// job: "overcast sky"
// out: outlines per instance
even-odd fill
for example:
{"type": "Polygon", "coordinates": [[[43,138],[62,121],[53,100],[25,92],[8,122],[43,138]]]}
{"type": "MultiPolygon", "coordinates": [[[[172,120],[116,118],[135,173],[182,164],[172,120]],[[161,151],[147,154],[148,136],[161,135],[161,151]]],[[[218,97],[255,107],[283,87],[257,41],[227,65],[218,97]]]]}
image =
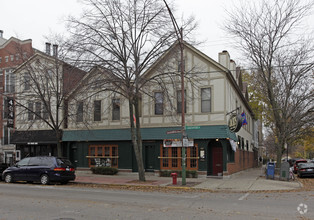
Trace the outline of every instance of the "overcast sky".
{"type": "MultiPolygon", "coordinates": [[[[28,39],[32,39],[33,47],[40,50],[44,50],[45,37],[53,33],[66,32],[64,25],[64,18],[70,15],[79,15],[82,9],[82,5],[79,0],[0,0],[0,30],[4,30],[4,38],[8,39],[13,36],[23,40],[28,39]]],[[[223,20],[226,16],[225,9],[229,10],[232,5],[242,0],[175,0],[175,4],[178,6],[176,15],[179,20],[182,14],[184,18],[193,15],[194,15],[199,24],[198,32],[196,39],[200,41],[206,40],[206,42],[199,47],[200,50],[216,61],[218,57],[218,53],[224,50],[228,50],[231,56],[236,62],[239,55],[232,47],[232,40],[228,39],[225,34],[220,28],[222,24],[223,20]]],[[[310,23],[314,25],[314,16],[312,16],[310,23]]]]}

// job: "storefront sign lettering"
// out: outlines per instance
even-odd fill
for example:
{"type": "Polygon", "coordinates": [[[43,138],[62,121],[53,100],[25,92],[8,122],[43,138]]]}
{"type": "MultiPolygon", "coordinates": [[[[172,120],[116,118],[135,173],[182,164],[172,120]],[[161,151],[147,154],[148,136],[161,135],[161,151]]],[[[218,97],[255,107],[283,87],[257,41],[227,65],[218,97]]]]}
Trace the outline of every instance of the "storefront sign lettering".
{"type": "Polygon", "coordinates": [[[231,115],[231,116],[228,123],[229,128],[231,132],[237,132],[241,129],[242,125],[242,118],[240,114],[235,114],[231,115]]]}

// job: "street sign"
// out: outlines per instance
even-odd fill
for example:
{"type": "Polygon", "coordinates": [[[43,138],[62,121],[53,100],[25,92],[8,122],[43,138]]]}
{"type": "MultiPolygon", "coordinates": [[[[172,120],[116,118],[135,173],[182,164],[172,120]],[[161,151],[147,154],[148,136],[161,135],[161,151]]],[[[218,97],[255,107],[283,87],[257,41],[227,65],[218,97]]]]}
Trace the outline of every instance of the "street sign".
{"type": "Polygon", "coordinates": [[[182,130],[169,130],[171,131],[167,131],[166,134],[171,134],[182,133],[182,130]]]}
{"type": "Polygon", "coordinates": [[[188,147],[189,146],[189,142],[188,138],[183,138],[182,143],[183,141],[183,147],[188,147]]]}
{"type": "Polygon", "coordinates": [[[200,129],[200,126],[186,126],[186,130],[195,130],[200,129]]]}

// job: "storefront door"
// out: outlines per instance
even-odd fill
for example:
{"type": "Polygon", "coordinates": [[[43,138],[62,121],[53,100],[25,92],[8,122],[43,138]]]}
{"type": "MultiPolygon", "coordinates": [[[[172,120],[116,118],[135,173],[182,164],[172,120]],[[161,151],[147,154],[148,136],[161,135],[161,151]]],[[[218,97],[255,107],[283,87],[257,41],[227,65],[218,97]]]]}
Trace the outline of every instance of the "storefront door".
{"type": "Polygon", "coordinates": [[[223,170],[223,148],[220,146],[214,146],[212,149],[212,155],[213,167],[213,171],[212,175],[217,176],[222,176],[223,170]]]}
{"type": "Polygon", "coordinates": [[[150,172],[154,172],[155,167],[154,164],[155,164],[154,157],[155,153],[154,149],[154,145],[146,145],[145,148],[145,171],[150,172]]]}

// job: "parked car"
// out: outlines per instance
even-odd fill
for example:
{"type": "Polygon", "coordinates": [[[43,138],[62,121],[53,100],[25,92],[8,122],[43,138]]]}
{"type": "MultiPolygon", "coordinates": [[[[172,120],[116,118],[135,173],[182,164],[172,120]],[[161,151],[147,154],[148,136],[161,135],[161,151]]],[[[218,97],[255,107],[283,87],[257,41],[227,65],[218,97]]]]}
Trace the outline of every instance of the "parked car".
{"type": "Polygon", "coordinates": [[[302,178],[303,177],[305,176],[314,177],[314,163],[310,162],[308,163],[299,163],[298,168],[298,177],[302,178]]]}
{"type": "Polygon", "coordinates": [[[74,167],[69,160],[63,158],[43,156],[39,156],[37,157],[31,157],[25,158],[21,160],[13,166],[6,169],[2,174],[2,179],[7,183],[9,183],[17,181],[38,182],[45,185],[51,182],[59,182],[65,184],[72,180],[75,180],[75,171],[74,167]]]}
{"type": "Polygon", "coordinates": [[[298,158],[292,158],[288,160],[288,161],[290,165],[290,167],[293,167],[295,162],[300,159],[298,158]]]}
{"type": "Polygon", "coordinates": [[[2,174],[5,169],[8,168],[8,165],[4,163],[1,163],[0,166],[0,181],[2,178],[2,174]]]}
{"type": "Polygon", "coordinates": [[[301,163],[307,163],[307,160],[305,159],[298,159],[300,160],[296,160],[296,162],[294,164],[294,172],[293,170],[294,174],[297,174],[298,168],[298,164],[301,163]]]}

